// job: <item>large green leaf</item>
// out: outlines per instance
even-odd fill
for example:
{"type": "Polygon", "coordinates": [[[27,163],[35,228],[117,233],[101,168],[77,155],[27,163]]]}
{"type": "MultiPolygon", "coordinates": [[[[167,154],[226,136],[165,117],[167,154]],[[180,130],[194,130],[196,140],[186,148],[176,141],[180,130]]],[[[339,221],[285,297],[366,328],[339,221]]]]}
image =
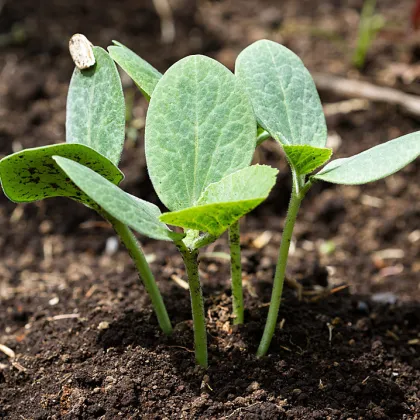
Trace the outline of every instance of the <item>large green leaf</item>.
{"type": "Polygon", "coordinates": [[[265,200],[275,183],[278,170],[268,166],[255,165],[245,168],[225,177],[220,181],[209,185],[197,202],[197,206],[173,212],[163,214],[160,218],[160,220],[172,225],[203,231],[218,236],[222,234],[227,228],[244,215],[251,211],[265,200]]]}
{"type": "Polygon", "coordinates": [[[115,64],[106,51],[99,47],[93,47],[96,63],[93,67],[83,70],[75,69],[70,84],[67,102],[66,133],[66,142],[71,143],[77,143],[86,145],[96,150],[117,165],[121,157],[125,135],[125,105],[120,78],[115,64]]]}
{"type": "Polygon", "coordinates": [[[251,99],[258,122],[265,129],[279,142],[286,145],[311,145],[317,147],[324,147],[327,139],[327,129],[322,107],[313,79],[298,56],[284,46],[268,40],[261,40],[254,43],[241,52],[237,59],[235,71],[236,75],[246,88],[251,99]]]}
{"type": "Polygon", "coordinates": [[[150,203],[133,196],[127,193],[97,173],[86,167],[76,162],[56,155],[54,159],[61,168],[81,190],[103,209],[116,219],[142,234],[151,238],[169,241],[171,240],[182,239],[184,235],[170,231],[166,225],[158,220],[161,213],[158,207],[150,203]]]}
{"type": "Polygon", "coordinates": [[[304,175],[310,173],[329,160],[332,154],[332,149],[326,148],[315,147],[307,145],[289,145],[291,146],[284,145],[283,149],[291,166],[295,170],[297,175],[304,175]]]}
{"type": "Polygon", "coordinates": [[[71,159],[89,167],[103,176],[113,183],[118,184],[123,179],[123,175],[117,167],[105,157],[89,147],[79,144],[70,144],[66,143],[24,150],[3,158],[0,162],[0,176],[2,187],[7,197],[14,202],[30,202],[40,200],[45,198],[61,196],[73,198],[91,206],[91,200],[74,185],[51,157],[57,155],[71,159]]]}
{"type": "Polygon", "coordinates": [[[132,51],[117,41],[113,41],[114,45],[108,47],[109,54],[116,63],[128,74],[145,96],[149,100],[156,85],[162,76],[162,74],[147,62],[132,51]]]}
{"type": "Polygon", "coordinates": [[[153,92],[147,116],[145,138],[146,156],[150,177],[157,193],[164,204],[171,210],[178,210],[196,205],[204,189],[210,184],[250,164],[255,147],[256,131],[256,122],[250,101],[234,75],[226,68],[215,60],[199,55],[185,58],[179,61],[168,70],[159,82],[153,92]]]}
{"type": "Polygon", "coordinates": [[[420,156],[420,132],[415,132],[384,143],[362,152],[352,157],[334,160],[327,165],[317,174],[312,177],[314,179],[319,179],[333,183],[352,185],[362,184],[378,180],[396,172],[420,156]]]}

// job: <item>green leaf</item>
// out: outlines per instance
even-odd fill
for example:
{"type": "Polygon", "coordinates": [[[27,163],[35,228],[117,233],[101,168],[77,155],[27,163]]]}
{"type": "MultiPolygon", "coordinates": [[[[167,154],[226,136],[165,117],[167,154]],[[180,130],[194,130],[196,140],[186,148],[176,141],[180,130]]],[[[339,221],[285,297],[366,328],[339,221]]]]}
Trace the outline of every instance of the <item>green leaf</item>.
{"type": "Polygon", "coordinates": [[[58,156],[53,157],[57,163],[76,185],[88,196],[104,210],[116,219],[142,234],[151,238],[169,241],[172,240],[182,239],[184,235],[170,231],[165,224],[159,221],[159,217],[161,213],[158,207],[146,201],[142,200],[127,193],[97,173],[86,167],[74,161],[58,156]]]}
{"type": "Polygon", "coordinates": [[[315,147],[307,145],[292,145],[290,146],[284,145],[283,149],[290,164],[297,174],[298,175],[304,175],[310,173],[329,160],[332,154],[332,149],[315,147]]]}
{"type": "Polygon", "coordinates": [[[115,64],[106,51],[99,47],[93,47],[96,63],[93,67],[83,70],[75,69],[70,84],[67,102],[66,133],[66,143],[77,143],[87,145],[108,158],[114,163],[118,165],[122,151],[125,135],[125,105],[120,78],[115,64]]]}
{"type": "Polygon", "coordinates": [[[172,225],[203,231],[211,234],[217,236],[221,235],[229,226],[263,202],[267,197],[275,183],[278,170],[268,166],[253,165],[238,171],[225,177],[220,181],[209,185],[202,195],[198,202],[196,207],[187,208],[182,210],[163,214],[160,218],[160,220],[172,225]]]}
{"type": "Polygon", "coordinates": [[[109,54],[112,58],[130,77],[141,91],[148,101],[149,100],[156,85],[162,76],[162,74],[147,62],[132,51],[117,41],[113,41],[114,45],[108,47],[109,54]]]}
{"type": "Polygon", "coordinates": [[[298,56],[284,46],[269,40],[261,40],[252,44],[240,53],[237,59],[235,73],[247,90],[252,102],[257,119],[260,125],[270,133],[274,139],[285,145],[311,145],[317,147],[324,147],[327,139],[327,129],[322,107],[313,79],[298,56]]]}
{"type": "Polygon", "coordinates": [[[318,173],[311,178],[318,179],[333,183],[349,185],[357,185],[375,181],[388,176],[396,172],[420,156],[420,132],[415,132],[384,143],[362,152],[352,157],[334,160],[327,165],[318,173]]]}
{"type": "Polygon", "coordinates": [[[89,147],[82,145],[68,143],[24,150],[3,158],[0,162],[0,177],[3,190],[7,197],[13,202],[31,202],[57,196],[69,197],[86,204],[92,207],[91,200],[73,184],[52,158],[55,155],[66,157],[89,167],[115,184],[119,184],[124,176],[116,166],[105,157],[89,147]]]}
{"type": "Polygon", "coordinates": [[[181,59],[169,69],[158,83],[153,93],[146,120],[145,145],[147,163],[151,180],[160,199],[171,210],[178,210],[196,205],[204,189],[210,184],[250,164],[254,152],[257,127],[251,104],[245,92],[233,74],[226,68],[216,61],[207,57],[197,55],[181,59]]]}

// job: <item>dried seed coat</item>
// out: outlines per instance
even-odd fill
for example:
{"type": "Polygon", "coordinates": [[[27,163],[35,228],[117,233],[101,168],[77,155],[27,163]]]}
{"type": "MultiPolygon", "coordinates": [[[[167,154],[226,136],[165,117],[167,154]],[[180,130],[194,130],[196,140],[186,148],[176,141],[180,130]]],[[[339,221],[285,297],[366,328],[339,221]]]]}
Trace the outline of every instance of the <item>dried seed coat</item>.
{"type": "Polygon", "coordinates": [[[84,35],[80,34],[74,34],[71,38],[69,42],[69,48],[70,54],[77,68],[81,70],[89,68],[95,64],[95,59],[93,51],[92,44],[84,35]]]}

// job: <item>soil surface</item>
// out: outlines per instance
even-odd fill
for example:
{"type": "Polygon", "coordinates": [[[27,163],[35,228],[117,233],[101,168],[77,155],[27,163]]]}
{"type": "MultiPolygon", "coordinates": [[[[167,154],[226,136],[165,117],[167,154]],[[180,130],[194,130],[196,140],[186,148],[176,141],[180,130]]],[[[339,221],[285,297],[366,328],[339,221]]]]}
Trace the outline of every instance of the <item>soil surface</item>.
{"type": "MultiPolygon", "coordinates": [[[[14,351],[15,356],[0,349],[0,418],[14,419],[420,419],[420,161],[415,162],[390,178],[358,188],[318,184],[311,189],[299,215],[287,275],[305,287],[301,300],[293,288],[286,288],[279,318],[279,325],[268,356],[258,361],[254,356],[267,314],[272,280],[291,183],[284,159],[275,143],[267,140],[257,152],[254,160],[281,168],[277,186],[267,201],[241,223],[246,310],[246,324],[232,327],[228,261],[223,257],[228,250],[225,236],[204,251],[200,266],[206,304],[210,366],[206,373],[194,365],[189,294],[173,278],[186,278],[181,259],[173,245],[141,238],[176,330],[171,339],[161,334],[147,296],[124,249],[118,247],[112,229],[85,207],[62,198],[18,206],[0,195],[0,344],[14,351]]],[[[55,1],[0,0],[0,158],[19,149],[64,142],[65,100],[73,66],[66,47],[71,34],[82,31],[94,44],[106,47],[114,38],[129,46],[162,71],[184,55],[199,53],[214,57],[232,69],[238,52],[256,39],[268,38],[281,42],[298,53],[311,71],[336,74],[419,93],[420,36],[410,30],[411,0],[378,2],[378,11],[388,22],[370,48],[365,67],[359,72],[350,66],[362,0],[262,1],[211,1],[171,0],[176,26],[176,37],[173,45],[160,42],[160,22],[151,1],[92,1],[55,1]]],[[[390,105],[369,103],[365,110],[328,116],[329,142],[336,157],[346,157],[395,137],[420,129],[419,121],[390,105]]],[[[158,203],[144,167],[143,130],[147,105],[128,79],[123,77],[129,112],[126,147],[121,168],[126,175],[123,188],[140,197],[158,203]]],[[[324,104],[336,103],[344,98],[322,94],[324,104]]]]}

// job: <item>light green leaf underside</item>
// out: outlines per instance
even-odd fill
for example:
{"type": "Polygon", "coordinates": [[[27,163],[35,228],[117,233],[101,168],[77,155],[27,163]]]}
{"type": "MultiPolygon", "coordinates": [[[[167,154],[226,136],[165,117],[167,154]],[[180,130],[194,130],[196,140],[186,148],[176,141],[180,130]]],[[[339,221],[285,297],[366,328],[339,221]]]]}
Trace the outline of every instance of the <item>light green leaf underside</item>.
{"type": "Polygon", "coordinates": [[[75,69],[70,84],[67,102],[66,131],[66,143],[77,143],[87,145],[105,156],[114,163],[118,165],[122,151],[125,135],[125,105],[120,78],[115,64],[106,51],[99,47],[93,47],[96,63],[93,67],[83,70],[75,69]]]}
{"type": "Polygon", "coordinates": [[[311,178],[320,179],[328,182],[349,185],[353,185],[362,184],[378,180],[388,176],[396,172],[420,156],[420,132],[415,132],[384,143],[362,152],[352,157],[334,160],[327,165],[317,174],[311,178]]]}
{"type": "Polygon", "coordinates": [[[170,231],[165,224],[159,221],[159,217],[161,213],[157,206],[133,196],[127,193],[97,173],[86,167],[74,161],[61,157],[57,156],[53,158],[62,169],[79,188],[103,209],[116,219],[142,234],[151,238],[169,241],[175,239],[182,239],[183,235],[170,231]]]}
{"type": "Polygon", "coordinates": [[[255,147],[256,131],[256,122],[250,101],[235,77],[229,70],[215,60],[202,56],[190,56],[179,61],[166,72],[155,88],[150,104],[146,121],[145,140],[146,156],[150,177],[157,193],[163,203],[171,210],[179,210],[195,205],[205,188],[210,184],[250,164],[255,147]]]}
{"type": "Polygon", "coordinates": [[[112,58],[131,78],[146,97],[149,100],[156,85],[162,76],[161,73],[147,62],[132,51],[117,41],[113,41],[114,46],[109,46],[108,49],[109,53],[112,58]]]}
{"type": "Polygon", "coordinates": [[[278,170],[266,165],[253,165],[240,170],[223,178],[221,181],[210,184],[203,193],[197,204],[201,205],[225,202],[231,202],[250,199],[261,198],[266,198],[274,185],[276,181],[278,170]]]}
{"type": "Polygon", "coordinates": [[[284,145],[283,149],[291,166],[295,170],[298,175],[304,175],[310,173],[322,165],[329,160],[332,154],[332,149],[315,147],[307,145],[284,145]]]}
{"type": "Polygon", "coordinates": [[[3,189],[7,197],[13,202],[31,202],[57,196],[69,197],[92,206],[91,200],[73,184],[52,158],[55,155],[66,157],[89,167],[115,184],[119,184],[124,176],[116,166],[106,158],[94,150],[86,146],[78,144],[60,144],[24,150],[3,158],[0,162],[0,177],[3,189]]]}
{"type": "Polygon", "coordinates": [[[275,183],[278,170],[267,166],[256,166],[247,167],[232,174],[227,176],[220,181],[209,185],[198,202],[197,206],[169,213],[164,213],[160,218],[160,220],[172,225],[203,231],[218,236],[222,234],[230,225],[259,205],[265,200],[275,183]]]}
{"type": "Polygon", "coordinates": [[[286,145],[301,145],[305,144],[324,148],[327,137],[327,129],[322,107],[314,82],[310,74],[298,56],[284,46],[268,40],[261,40],[252,44],[240,53],[236,62],[235,73],[245,87],[251,99],[258,122],[265,129],[279,142],[286,145]]]}

